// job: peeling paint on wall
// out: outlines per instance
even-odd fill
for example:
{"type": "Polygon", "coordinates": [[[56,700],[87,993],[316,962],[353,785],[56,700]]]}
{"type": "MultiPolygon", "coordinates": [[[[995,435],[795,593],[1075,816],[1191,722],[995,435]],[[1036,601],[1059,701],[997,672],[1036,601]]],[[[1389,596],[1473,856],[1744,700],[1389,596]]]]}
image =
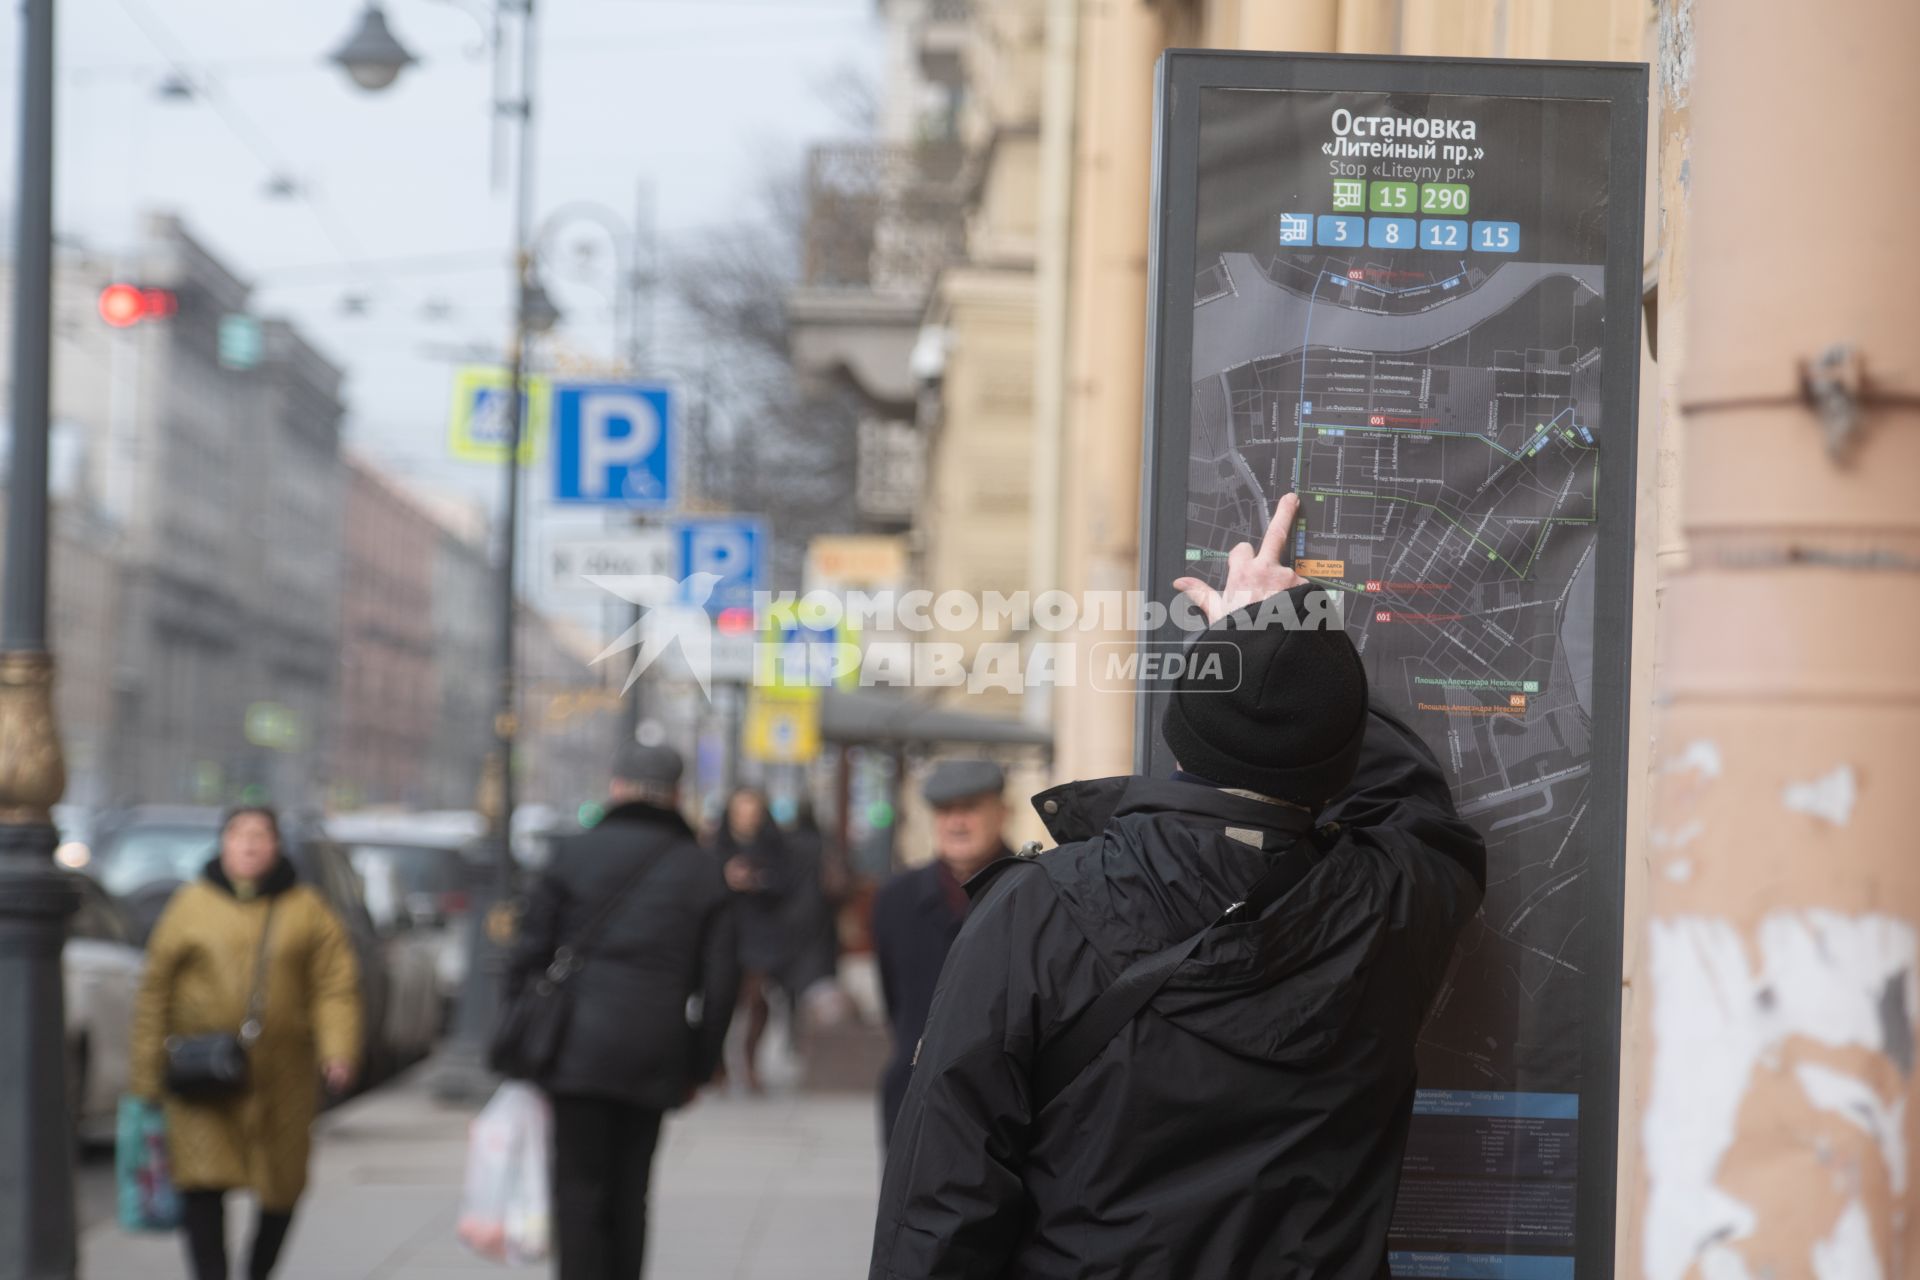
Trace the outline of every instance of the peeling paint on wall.
{"type": "Polygon", "coordinates": [[[1666,0],[1661,7],[1659,29],[1660,76],[1662,89],[1670,106],[1677,109],[1687,107],[1694,67],[1693,0],[1666,0]]]}
{"type": "Polygon", "coordinates": [[[1649,842],[1655,849],[1680,849],[1691,843],[1705,832],[1705,824],[1696,818],[1673,828],[1649,828],[1649,842]]]}
{"type": "MultiPolygon", "coordinates": [[[[1916,1018],[1914,972],[1920,957],[1920,932],[1912,923],[1887,916],[1812,910],[1779,912],[1762,919],[1753,942],[1759,971],[1750,968],[1748,939],[1728,920],[1698,915],[1656,919],[1651,925],[1654,1055],[1642,1140],[1649,1187],[1641,1261],[1648,1280],[1683,1280],[1695,1266],[1709,1280],[1743,1280],[1749,1272],[1731,1245],[1754,1234],[1756,1210],[1718,1185],[1720,1168],[1735,1138],[1738,1118],[1757,1065],[1795,1037],[1837,1048],[1862,1048],[1911,1065],[1916,1018]],[[1889,992],[1895,992],[1896,1016],[1888,1016],[1889,992]]],[[[1806,1066],[1795,1075],[1810,1100],[1874,1136],[1892,1178],[1906,1179],[1904,1098],[1883,1099],[1871,1084],[1827,1066],[1806,1066]]],[[[1863,1236],[1843,1218],[1808,1264],[1817,1276],[1881,1276],[1868,1231],[1863,1236]]]]}
{"type": "Polygon", "coordinates": [[[1700,739],[1692,742],[1676,757],[1665,765],[1664,772],[1673,773],[1697,772],[1705,779],[1717,779],[1722,775],[1724,768],[1723,755],[1717,743],[1706,739],[1700,739]]]}
{"type": "Polygon", "coordinates": [[[1851,766],[1843,764],[1815,781],[1788,785],[1783,794],[1783,802],[1789,810],[1818,818],[1836,826],[1846,826],[1850,821],[1858,795],[1854,772],[1851,766]]]}
{"type": "Polygon", "coordinates": [[[1817,1063],[1802,1063],[1796,1069],[1796,1077],[1809,1100],[1817,1107],[1839,1114],[1874,1139],[1888,1168],[1890,1186],[1897,1195],[1905,1191],[1908,1170],[1904,1134],[1906,1099],[1902,1097],[1889,1104],[1862,1080],[1817,1063]]]}
{"type": "Polygon", "coordinates": [[[1885,1273],[1875,1252],[1871,1223],[1861,1203],[1856,1199],[1850,1203],[1830,1236],[1814,1245],[1812,1259],[1813,1271],[1817,1280],[1882,1280],[1885,1273]]]}

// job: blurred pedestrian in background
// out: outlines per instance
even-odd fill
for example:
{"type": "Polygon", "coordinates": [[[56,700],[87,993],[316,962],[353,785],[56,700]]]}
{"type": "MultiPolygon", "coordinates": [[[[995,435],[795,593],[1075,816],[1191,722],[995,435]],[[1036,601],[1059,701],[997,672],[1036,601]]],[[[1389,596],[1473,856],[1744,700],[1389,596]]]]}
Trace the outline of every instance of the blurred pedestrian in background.
{"type": "Polygon", "coordinates": [[[724,819],[714,837],[714,851],[721,861],[726,884],[738,902],[739,958],[743,976],[739,996],[747,1018],[744,1042],[744,1079],[749,1092],[760,1093],[759,1052],[771,1015],[769,993],[795,952],[786,908],[794,886],[791,855],[779,827],[771,819],[766,795],[754,787],[740,787],[729,796],[724,819]]]}
{"type": "Polygon", "coordinates": [[[834,880],[827,838],[819,825],[810,799],[801,799],[786,833],[791,887],[785,906],[789,958],[778,979],[797,1016],[808,1007],[809,995],[822,990],[822,984],[831,984],[837,976],[840,950],[837,917],[842,892],[834,880]]]}
{"type": "Polygon", "coordinates": [[[909,1082],[915,1050],[923,1032],[945,958],[967,916],[970,904],[962,886],[987,866],[1012,854],[1003,834],[1009,811],[1004,800],[1005,772],[995,763],[982,760],[949,760],[938,763],[923,786],[923,797],[932,810],[936,858],[929,865],[894,876],[876,895],[872,916],[873,943],[894,1049],[882,1081],[882,1128],[888,1142],[909,1082]]]}
{"type": "Polygon", "coordinates": [[[725,884],[677,808],[683,761],[672,748],[633,744],[616,760],[607,812],[593,829],[562,840],[531,891],[509,967],[510,998],[568,951],[570,1006],[555,1058],[536,1081],[552,1100],[554,1125],[554,1210],[559,1280],[636,1280],[643,1271],[651,1165],[664,1113],[691,1102],[719,1067],[739,981],[732,906],[725,884]],[[573,955],[572,941],[600,915],[592,940],[573,955]],[[688,1014],[697,1000],[698,1023],[688,1014]]]}
{"type": "Polygon", "coordinates": [[[225,816],[217,854],[198,879],[180,888],[161,915],[150,939],[132,1030],[130,1093],[149,1102],[164,1102],[172,1176],[182,1194],[185,1243],[195,1280],[228,1280],[225,1194],[247,1188],[257,1198],[259,1213],[246,1273],[250,1280],[265,1280],[275,1265],[306,1183],[311,1133],[321,1081],[337,1095],[350,1087],[361,1057],[363,1033],[356,960],[346,932],[318,891],[303,884],[283,853],[277,818],[272,809],[245,806],[225,816]],[[185,1084],[168,1055],[195,1039],[237,1037],[246,1048],[244,1085],[222,1095],[177,1096],[185,1084]]]}

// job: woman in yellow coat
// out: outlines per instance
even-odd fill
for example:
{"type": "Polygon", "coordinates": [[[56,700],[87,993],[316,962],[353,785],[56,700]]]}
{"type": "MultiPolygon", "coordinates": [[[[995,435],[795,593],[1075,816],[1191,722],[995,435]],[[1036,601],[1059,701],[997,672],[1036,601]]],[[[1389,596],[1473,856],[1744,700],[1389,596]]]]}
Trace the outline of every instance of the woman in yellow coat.
{"type": "Polygon", "coordinates": [[[249,1261],[249,1280],[266,1280],[277,1258],[306,1182],[310,1137],[321,1080],[336,1093],[348,1088],[361,1051],[362,1022],[355,957],[343,926],[316,890],[302,883],[283,853],[274,811],[251,806],[230,812],[222,828],[218,857],[172,898],[151,936],[133,1027],[131,1093],[165,1105],[173,1177],[183,1196],[186,1246],[197,1280],[227,1280],[224,1197],[227,1190],[251,1189],[260,1214],[249,1261]],[[167,1038],[238,1032],[246,1018],[264,931],[268,928],[260,1035],[249,1051],[248,1088],[232,1098],[189,1100],[166,1094],[167,1038]]]}

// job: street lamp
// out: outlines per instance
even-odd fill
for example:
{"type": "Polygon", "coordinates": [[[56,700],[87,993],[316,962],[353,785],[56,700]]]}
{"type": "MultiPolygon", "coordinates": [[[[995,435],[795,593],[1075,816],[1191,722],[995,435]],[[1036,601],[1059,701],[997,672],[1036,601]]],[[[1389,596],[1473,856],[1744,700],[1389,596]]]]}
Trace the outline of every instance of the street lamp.
{"type": "MultiPolygon", "coordinates": [[[[650,323],[643,334],[642,308],[654,281],[652,272],[640,264],[644,245],[650,247],[651,239],[643,230],[651,226],[650,190],[643,184],[631,228],[616,211],[596,201],[576,200],[553,210],[542,223],[535,242],[546,247],[561,227],[580,220],[597,223],[606,233],[613,249],[613,263],[616,276],[614,298],[614,335],[616,359],[623,356],[631,373],[640,374],[650,323]]],[[[635,740],[643,715],[646,683],[636,680],[629,697],[624,699],[619,742],[626,743],[635,740]]],[[[636,604],[631,610],[631,626],[640,628],[643,609],[636,604]]]]}
{"type": "MultiPolygon", "coordinates": [[[[526,358],[529,337],[549,330],[561,316],[537,279],[529,238],[533,195],[532,135],[536,34],[534,0],[495,0],[491,38],[496,65],[495,118],[515,122],[517,161],[511,253],[514,325],[509,350],[509,373],[502,475],[503,492],[502,547],[497,588],[494,747],[477,782],[477,804],[487,819],[495,877],[473,912],[472,952],[452,1040],[432,1088],[443,1099],[466,1101],[481,1097],[492,1083],[482,1053],[497,1014],[506,943],[511,936],[503,912],[517,890],[517,873],[512,844],[514,801],[513,753],[517,727],[515,660],[516,580],[520,516],[520,461],[526,389],[526,358]],[[506,15],[518,15],[520,64],[517,96],[509,96],[501,63],[506,15]]],[[[369,5],[355,34],[332,57],[363,89],[385,90],[414,59],[393,36],[378,5],[369,5]]]]}
{"type": "Polygon", "coordinates": [[[383,10],[376,4],[369,4],[363,13],[358,27],[331,56],[331,61],[343,68],[357,85],[366,91],[379,91],[391,86],[403,70],[418,60],[391,34],[383,10]]]}
{"type": "Polygon", "coordinates": [[[64,764],[54,717],[53,662],[47,638],[54,74],[54,0],[23,0],[21,99],[12,319],[12,431],[3,588],[0,592],[0,1137],[0,1280],[51,1280],[76,1274],[71,1109],[64,1103],[67,1085],[61,956],[69,917],[78,905],[77,894],[51,858],[59,840],[50,813],[65,788],[64,764]]]}
{"type": "Polygon", "coordinates": [[[561,311],[544,288],[537,275],[531,275],[523,284],[519,307],[527,333],[541,335],[551,332],[563,317],[561,311]]]}

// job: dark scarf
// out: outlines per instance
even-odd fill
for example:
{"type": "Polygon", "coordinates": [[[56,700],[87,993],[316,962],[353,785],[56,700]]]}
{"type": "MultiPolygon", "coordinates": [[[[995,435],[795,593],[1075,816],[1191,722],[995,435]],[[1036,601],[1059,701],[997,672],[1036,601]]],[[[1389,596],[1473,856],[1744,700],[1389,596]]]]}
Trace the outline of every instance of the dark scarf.
{"type": "Polygon", "coordinates": [[[228,875],[218,856],[210,860],[203,871],[203,878],[231,897],[242,901],[257,897],[275,897],[294,887],[298,880],[297,871],[285,855],[280,854],[263,877],[253,887],[252,893],[244,896],[228,875]]]}

